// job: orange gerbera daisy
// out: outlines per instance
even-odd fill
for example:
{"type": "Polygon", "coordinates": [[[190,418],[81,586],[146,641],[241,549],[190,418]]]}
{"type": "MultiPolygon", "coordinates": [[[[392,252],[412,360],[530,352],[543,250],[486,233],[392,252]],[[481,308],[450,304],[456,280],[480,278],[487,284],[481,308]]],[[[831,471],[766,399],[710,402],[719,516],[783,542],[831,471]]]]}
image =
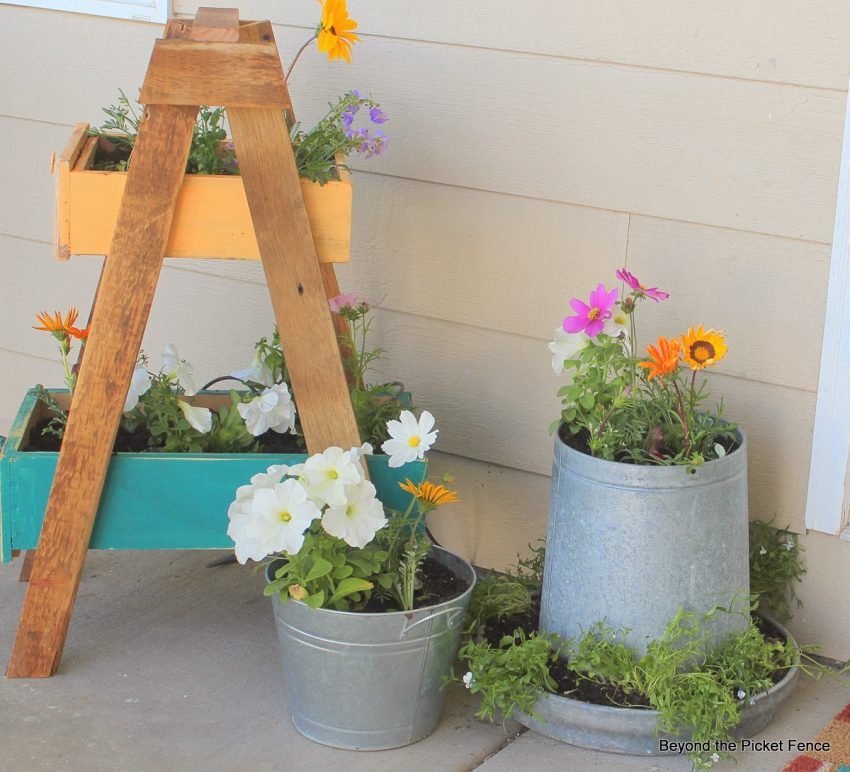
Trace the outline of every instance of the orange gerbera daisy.
{"type": "Polygon", "coordinates": [[[700,324],[697,328],[690,327],[687,333],[681,337],[682,355],[684,360],[692,370],[699,370],[714,365],[726,355],[727,347],[722,332],[711,329],[705,330],[700,324]]]}
{"type": "Polygon", "coordinates": [[[52,317],[47,311],[40,312],[36,316],[37,321],[41,323],[41,326],[33,326],[34,329],[49,332],[54,334],[59,333],[69,333],[75,322],[78,316],[78,312],[76,308],[72,307],[63,318],[62,312],[56,311],[52,317]]]}
{"type": "Polygon", "coordinates": [[[669,339],[661,336],[657,342],[657,346],[648,345],[647,350],[650,360],[639,362],[639,366],[649,369],[646,379],[651,380],[657,376],[665,375],[676,371],[679,363],[679,354],[681,343],[678,339],[669,339]]]}
{"type": "Polygon", "coordinates": [[[330,60],[342,59],[351,64],[351,44],[359,41],[359,37],[351,31],[357,28],[357,22],[349,17],[345,0],[325,0],[322,13],[322,19],[318,29],[317,41],[319,51],[327,53],[330,60]]]}
{"type": "Polygon", "coordinates": [[[441,505],[449,503],[457,502],[459,499],[456,492],[448,489],[442,484],[436,485],[427,481],[417,485],[408,479],[403,483],[399,483],[400,487],[404,490],[414,495],[416,499],[429,508],[435,508],[441,505]]]}

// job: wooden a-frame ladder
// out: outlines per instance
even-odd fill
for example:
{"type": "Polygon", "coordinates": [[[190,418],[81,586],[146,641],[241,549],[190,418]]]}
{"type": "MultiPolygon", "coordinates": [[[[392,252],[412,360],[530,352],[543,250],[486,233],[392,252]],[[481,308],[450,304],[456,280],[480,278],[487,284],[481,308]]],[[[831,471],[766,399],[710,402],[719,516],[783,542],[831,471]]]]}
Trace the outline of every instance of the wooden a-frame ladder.
{"type": "Polygon", "coordinates": [[[156,41],[139,101],[146,105],[109,253],[106,258],[91,319],[91,329],[57,466],[9,666],[7,677],[48,677],[58,668],[119,422],[161,269],[177,197],[184,174],[199,105],[226,106],[276,321],[285,350],[308,450],[314,453],[332,445],[351,447],[360,443],[327,296],[339,292],[332,265],[319,264],[303,200],[284,111],[291,113],[291,104],[270,22],[240,22],[235,9],[200,9],[193,21],[169,20],[163,39],[156,41]]]}

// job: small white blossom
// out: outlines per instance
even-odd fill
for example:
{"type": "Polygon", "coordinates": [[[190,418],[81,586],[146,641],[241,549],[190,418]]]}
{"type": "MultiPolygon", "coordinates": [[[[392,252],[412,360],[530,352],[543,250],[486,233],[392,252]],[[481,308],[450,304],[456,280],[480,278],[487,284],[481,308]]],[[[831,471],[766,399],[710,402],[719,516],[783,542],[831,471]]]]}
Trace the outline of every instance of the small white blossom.
{"type": "Polygon", "coordinates": [[[243,564],[249,559],[259,561],[271,554],[282,551],[297,554],[304,542],[304,533],[320,512],[314,503],[309,500],[303,485],[296,480],[288,479],[271,487],[263,487],[255,490],[249,506],[233,513],[228,528],[228,534],[234,541],[237,560],[243,564]]]}
{"type": "Polygon", "coordinates": [[[789,540],[784,543],[784,545],[785,549],[789,551],[793,550],[795,545],[794,545],[793,541],[789,540]]]}
{"type": "Polygon", "coordinates": [[[736,693],[737,698],[738,700],[742,700],[746,697],[746,693],[743,689],[739,689],[736,693]]]}
{"type": "Polygon", "coordinates": [[[470,688],[473,681],[473,675],[471,671],[467,671],[469,672],[465,673],[462,679],[465,686],[468,690],[470,688]]]}
{"type": "Polygon", "coordinates": [[[548,344],[548,348],[553,354],[552,363],[552,367],[556,375],[560,375],[566,372],[564,365],[564,361],[572,358],[582,346],[584,342],[578,335],[570,334],[564,331],[562,327],[557,327],[554,333],[554,340],[548,344]]]}
{"type": "Polygon", "coordinates": [[[310,498],[317,502],[336,507],[346,504],[345,486],[357,485],[363,478],[362,468],[359,463],[352,460],[351,454],[337,447],[332,447],[312,456],[304,464],[301,473],[310,498]]]}
{"type": "Polygon", "coordinates": [[[237,409],[240,415],[245,421],[246,427],[252,435],[259,436],[270,430],[281,433],[294,430],[295,426],[296,408],[286,383],[272,385],[248,402],[237,405],[237,409]]]}
{"type": "Polygon", "coordinates": [[[713,763],[717,763],[720,761],[720,757],[718,753],[716,753],[716,752],[712,754],[710,758],[713,763]]]}
{"type": "Polygon", "coordinates": [[[619,306],[615,306],[611,311],[611,316],[604,322],[603,332],[610,337],[615,338],[628,338],[629,334],[629,317],[619,306]]]}
{"type": "Polygon", "coordinates": [[[375,486],[369,480],[362,480],[359,484],[344,487],[346,501],[342,505],[329,507],[322,516],[322,527],[328,534],[342,539],[352,547],[362,548],[371,542],[377,531],[384,527],[387,521],[382,503],[377,499],[375,486]]]}
{"type": "Polygon", "coordinates": [[[149,373],[144,365],[137,365],[133,372],[127,396],[126,397],[123,412],[128,412],[134,409],[138,403],[141,396],[147,392],[151,384],[151,378],[149,373]]]}
{"type": "Polygon", "coordinates": [[[765,547],[763,546],[761,546],[759,551],[759,555],[763,555],[767,554],[767,551],[765,547]]]}
{"type": "Polygon", "coordinates": [[[212,415],[209,409],[190,405],[186,402],[182,400],[178,400],[178,404],[191,427],[202,433],[209,433],[212,428],[212,415]]]}
{"type": "Polygon", "coordinates": [[[162,370],[168,377],[176,380],[183,389],[187,396],[191,396],[197,392],[194,377],[193,368],[187,361],[181,360],[176,348],[173,344],[168,344],[163,351],[162,356],[163,365],[162,370]]]}
{"type": "Polygon", "coordinates": [[[382,445],[382,449],[389,457],[389,466],[395,468],[399,467],[409,462],[424,458],[424,455],[436,441],[438,430],[434,428],[435,421],[433,415],[427,411],[423,411],[418,421],[412,412],[406,410],[401,413],[399,420],[391,420],[386,423],[391,439],[386,440],[382,445]]]}
{"type": "Polygon", "coordinates": [[[249,368],[233,371],[229,375],[244,381],[249,381],[261,384],[266,387],[270,387],[274,385],[273,374],[266,364],[261,359],[256,353],[249,368]]]}

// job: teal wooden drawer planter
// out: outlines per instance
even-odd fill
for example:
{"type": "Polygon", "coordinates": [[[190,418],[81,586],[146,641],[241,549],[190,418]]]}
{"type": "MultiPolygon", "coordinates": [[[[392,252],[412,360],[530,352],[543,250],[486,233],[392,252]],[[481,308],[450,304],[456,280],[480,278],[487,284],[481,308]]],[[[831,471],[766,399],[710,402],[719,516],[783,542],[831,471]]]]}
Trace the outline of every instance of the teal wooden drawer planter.
{"type": "MultiPolygon", "coordinates": [[[[115,453],[110,464],[90,543],[92,549],[228,549],[234,546],[226,533],[228,524],[227,511],[238,486],[247,484],[251,476],[274,464],[295,464],[306,460],[306,454],[211,454],[115,453]]],[[[0,438],[0,557],[3,563],[11,560],[13,550],[36,549],[58,456],[57,452],[24,451],[31,426],[47,414],[32,388],[26,395],[6,442],[0,438]]],[[[413,462],[396,469],[388,467],[388,456],[377,455],[367,458],[370,476],[382,501],[390,508],[404,510],[410,501],[410,495],[398,487],[407,477],[418,484],[425,479],[426,462],[413,462]]],[[[221,393],[199,394],[193,401],[206,405],[222,399],[221,393]]]]}

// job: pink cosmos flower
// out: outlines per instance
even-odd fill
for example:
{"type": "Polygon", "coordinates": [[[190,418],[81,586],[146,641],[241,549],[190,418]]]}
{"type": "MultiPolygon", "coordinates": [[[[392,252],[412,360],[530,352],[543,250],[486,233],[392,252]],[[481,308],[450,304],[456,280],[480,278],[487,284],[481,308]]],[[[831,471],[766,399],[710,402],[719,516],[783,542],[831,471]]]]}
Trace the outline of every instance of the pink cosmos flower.
{"type": "Polygon", "coordinates": [[[329,306],[332,313],[339,313],[344,308],[357,306],[357,296],[353,293],[342,293],[329,299],[329,306]]]}
{"type": "Polygon", "coordinates": [[[589,305],[577,298],[570,300],[570,305],[577,315],[572,317],[568,317],[563,320],[563,328],[565,332],[574,334],[584,331],[588,337],[595,337],[603,330],[605,320],[611,317],[611,309],[616,301],[618,293],[617,289],[608,290],[601,282],[590,295],[589,305]]]}
{"type": "Polygon", "coordinates": [[[657,302],[668,299],[669,293],[656,289],[656,287],[648,288],[642,285],[634,275],[624,268],[616,271],[616,276],[633,290],[657,302]]]}

